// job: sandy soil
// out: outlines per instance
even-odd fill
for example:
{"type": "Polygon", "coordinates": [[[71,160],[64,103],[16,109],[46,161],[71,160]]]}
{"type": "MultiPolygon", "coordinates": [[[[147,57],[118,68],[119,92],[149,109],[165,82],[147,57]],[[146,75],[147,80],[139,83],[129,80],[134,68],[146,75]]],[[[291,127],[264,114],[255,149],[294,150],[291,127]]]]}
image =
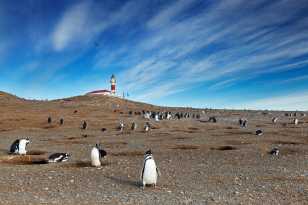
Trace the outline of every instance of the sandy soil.
{"type": "Polygon", "coordinates": [[[139,115],[129,115],[128,111],[159,110],[202,112],[186,108],[165,108],[108,97],[89,97],[85,96],[49,102],[37,101],[26,101],[4,93],[0,93],[0,204],[152,204],[308,204],[308,117],[298,117],[300,124],[291,125],[292,117],[287,117],[281,112],[207,110],[200,121],[195,119],[186,119],[155,122],[151,121],[153,128],[149,133],[144,133],[142,129],[146,120],[139,115]],[[155,189],[152,187],[140,188],[139,179],[143,161],[143,154],[148,148],[152,149],[157,164],[162,174],[155,189]],[[31,143],[28,148],[30,155],[22,156],[7,155],[9,147],[14,140],[23,137],[30,137],[31,143]],[[90,149],[99,141],[108,153],[101,168],[91,167],[89,163],[90,149]],[[68,162],[53,164],[42,164],[36,163],[54,152],[68,152],[73,155],[68,162]],[[123,134],[116,129],[120,119],[130,126],[134,120],[139,126],[136,132],[126,128],[123,134]],[[246,117],[249,122],[247,128],[240,128],[238,124],[239,117],[246,117]],[[268,152],[274,147],[279,147],[280,156],[271,156],[268,152]],[[207,122],[208,116],[217,116],[218,123],[207,122]],[[83,120],[88,122],[88,129],[84,130],[79,129],[83,120]],[[264,136],[255,136],[255,129],[263,129],[264,136]],[[271,124],[272,116],[279,116],[278,124],[271,124]],[[52,124],[47,123],[48,115],[53,118],[52,124]],[[64,117],[64,125],[60,126],[58,120],[64,117]],[[107,127],[105,133],[100,130],[107,127]]]}

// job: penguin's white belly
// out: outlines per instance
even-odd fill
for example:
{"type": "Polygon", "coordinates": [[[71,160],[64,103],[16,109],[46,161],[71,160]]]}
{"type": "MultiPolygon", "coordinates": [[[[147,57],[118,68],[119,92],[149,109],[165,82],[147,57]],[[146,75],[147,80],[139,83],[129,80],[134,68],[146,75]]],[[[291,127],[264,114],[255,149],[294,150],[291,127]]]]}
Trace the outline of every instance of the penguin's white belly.
{"type": "Polygon", "coordinates": [[[157,182],[157,176],[156,165],[154,160],[150,159],[151,160],[147,160],[144,168],[143,179],[143,184],[156,184],[157,182]]]}
{"type": "Polygon", "coordinates": [[[95,167],[100,166],[101,166],[100,158],[99,155],[99,151],[96,149],[92,149],[91,154],[91,165],[93,166],[97,166],[95,167]]]}
{"type": "Polygon", "coordinates": [[[24,146],[19,146],[18,154],[23,155],[25,155],[27,151],[26,150],[24,146]]]}
{"type": "Polygon", "coordinates": [[[24,149],[22,149],[18,151],[18,154],[23,155],[27,154],[26,153],[26,150],[24,149]]]}

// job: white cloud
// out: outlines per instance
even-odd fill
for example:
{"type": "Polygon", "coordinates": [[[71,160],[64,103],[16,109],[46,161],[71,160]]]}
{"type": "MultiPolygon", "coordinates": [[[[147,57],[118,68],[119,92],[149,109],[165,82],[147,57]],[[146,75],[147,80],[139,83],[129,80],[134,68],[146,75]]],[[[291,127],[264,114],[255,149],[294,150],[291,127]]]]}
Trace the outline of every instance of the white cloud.
{"type": "Polygon", "coordinates": [[[182,11],[190,7],[194,1],[195,0],[180,0],[168,6],[161,11],[155,16],[147,22],[147,26],[152,29],[155,29],[166,26],[168,23],[182,11]]]}
{"type": "Polygon", "coordinates": [[[308,104],[307,106],[308,98],[308,91],[303,91],[303,92],[291,94],[280,96],[266,98],[257,100],[240,105],[239,106],[239,107],[251,109],[263,109],[284,110],[308,110],[308,104]]]}
{"type": "MultiPolygon", "coordinates": [[[[214,90],[235,84],[239,80],[252,79],[268,73],[274,73],[298,68],[307,64],[305,59],[292,60],[308,53],[308,38],[306,34],[308,30],[308,18],[299,18],[298,13],[303,12],[307,6],[301,1],[295,3],[291,1],[277,1],[273,2],[263,1],[255,1],[231,0],[229,1],[217,1],[206,3],[206,7],[191,15],[185,15],[185,11],[192,7],[195,1],[180,1],[167,5],[152,18],[145,22],[146,33],[137,44],[132,46],[128,44],[122,53],[126,53],[126,59],[131,59],[124,70],[119,73],[119,81],[126,85],[125,89],[132,89],[128,92],[136,92],[137,99],[159,98],[193,88],[201,83],[214,83],[208,88],[214,90]],[[290,20],[293,24],[287,24],[290,20]]],[[[109,58],[118,60],[121,54],[116,50],[108,54],[109,58]]]]}
{"type": "Polygon", "coordinates": [[[70,43],[74,43],[81,39],[82,36],[84,36],[84,33],[87,33],[88,25],[86,25],[90,23],[89,15],[90,9],[90,4],[86,2],[83,2],[73,6],[66,11],[56,26],[54,31],[52,35],[52,39],[53,47],[56,51],[60,51],[67,47],[70,43]]]}

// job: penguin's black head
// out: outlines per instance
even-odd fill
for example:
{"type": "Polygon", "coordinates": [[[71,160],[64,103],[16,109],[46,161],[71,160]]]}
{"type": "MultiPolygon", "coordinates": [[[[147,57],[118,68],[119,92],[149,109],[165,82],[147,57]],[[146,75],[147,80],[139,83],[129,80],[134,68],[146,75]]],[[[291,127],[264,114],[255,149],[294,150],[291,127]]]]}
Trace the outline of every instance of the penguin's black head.
{"type": "Polygon", "coordinates": [[[147,151],[146,150],[145,155],[152,155],[152,153],[151,149],[147,151]]]}

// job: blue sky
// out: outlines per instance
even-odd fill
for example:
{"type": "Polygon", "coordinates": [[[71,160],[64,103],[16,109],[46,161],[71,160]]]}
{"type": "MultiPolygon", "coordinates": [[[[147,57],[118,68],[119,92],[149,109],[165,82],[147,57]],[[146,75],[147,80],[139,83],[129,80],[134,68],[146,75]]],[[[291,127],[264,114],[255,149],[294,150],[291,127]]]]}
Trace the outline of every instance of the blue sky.
{"type": "Polygon", "coordinates": [[[68,0],[16,1],[0,0],[0,89],[26,98],[51,99],[80,95],[92,90],[109,88],[109,78],[113,73],[117,76],[119,94],[128,92],[131,99],[160,105],[220,108],[234,108],[308,110],[308,0],[285,0],[257,1],[233,0],[224,1],[214,0],[188,0],[170,1],[166,0],[106,1],[78,1],[68,0]]]}

